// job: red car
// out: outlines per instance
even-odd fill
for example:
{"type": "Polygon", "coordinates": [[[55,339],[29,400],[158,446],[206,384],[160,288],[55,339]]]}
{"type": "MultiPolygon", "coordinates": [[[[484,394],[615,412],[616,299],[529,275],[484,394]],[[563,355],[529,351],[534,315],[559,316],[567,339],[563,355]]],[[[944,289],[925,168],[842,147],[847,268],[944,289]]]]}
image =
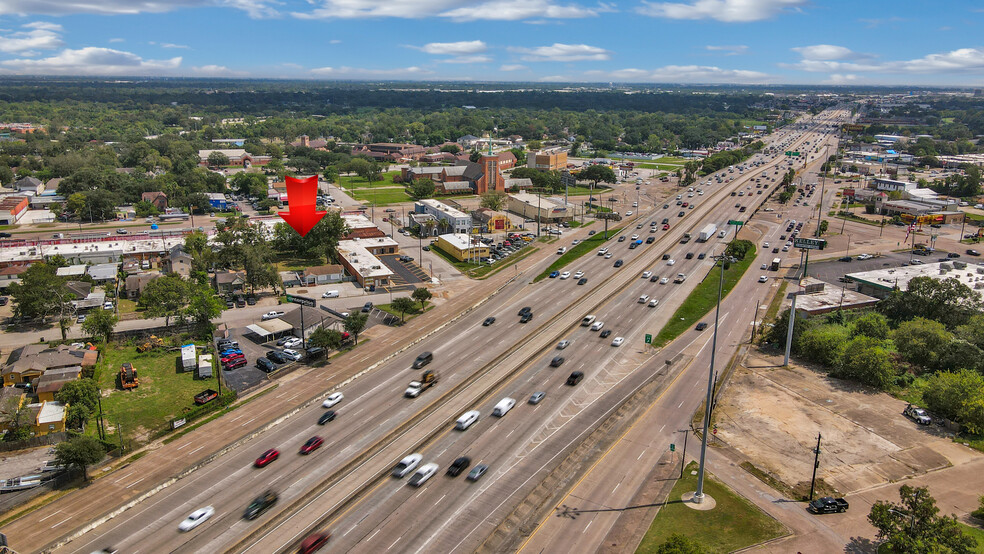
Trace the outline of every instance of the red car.
{"type": "Polygon", "coordinates": [[[239,359],[244,358],[244,354],[238,353],[239,354],[234,354],[221,358],[221,361],[224,365],[229,363],[239,359]]]}
{"type": "Polygon", "coordinates": [[[664,230],[668,230],[670,229],[670,225],[668,224],[664,224],[662,228],[664,230]]]}
{"type": "Polygon", "coordinates": [[[299,454],[308,454],[312,452],[318,448],[323,444],[323,438],[315,436],[307,440],[304,444],[300,449],[299,454]]]}
{"type": "Polygon", "coordinates": [[[319,550],[327,543],[331,536],[331,533],[317,533],[307,537],[301,544],[298,552],[301,554],[310,554],[319,550]]]}
{"type": "Polygon", "coordinates": [[[231,361],[227,363],[223,363],[223,367],[227,370],[232,370],[247,365],[247,360],[243,357],[244,358],[239,358],[231,361]]]}
{"type": "Polygon", "coordinates": [[[279,457],[279,451],[275,449],[270,449],[263,453],[260,457],[256,459],[254,466],[260,468],[264,467],[279,457]]]}

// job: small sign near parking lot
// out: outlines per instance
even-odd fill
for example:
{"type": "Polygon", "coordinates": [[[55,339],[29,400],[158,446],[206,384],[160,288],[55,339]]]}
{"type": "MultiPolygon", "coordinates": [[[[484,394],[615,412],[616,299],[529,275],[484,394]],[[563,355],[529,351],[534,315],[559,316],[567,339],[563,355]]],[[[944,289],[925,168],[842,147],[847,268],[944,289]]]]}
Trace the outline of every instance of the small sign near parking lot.
{"type": "Polygon", "coordinates": [[[293,303],[308,307],[315,307],[317,303],[315,299],[306,297],[287,294],[286,298],[289,303],[293,303]]]}

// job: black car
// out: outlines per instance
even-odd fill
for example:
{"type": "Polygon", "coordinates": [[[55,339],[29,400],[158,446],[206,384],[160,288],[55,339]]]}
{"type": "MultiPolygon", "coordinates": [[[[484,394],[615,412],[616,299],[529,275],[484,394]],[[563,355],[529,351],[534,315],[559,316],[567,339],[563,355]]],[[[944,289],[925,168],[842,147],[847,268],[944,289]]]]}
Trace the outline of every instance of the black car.
{"type": "Polygon", "coordinates": [[[8,232],[0,232],[0,238],[12,238],[12,234],[8,232]]]}
{"type": "Polygon", "coordinates": [[[277,502],[279,496],[274,492],[269,490],[255,499],[246,509],[244,513],[244,519],[253,520],[264,512],[277,502]]]}
{"type": "Polygon", "coordinates": [[[772,249],[772,253],[779,253],[780,250],[779,247],[775,247],[772,249]]]}
{"type": "Polygon", "coordinates": [[[611,335],[612,331],[609,329],[604,329],[600,334],[600,338],[606,338],[611,335]]]}
{"type": "Polygon", "coordinates": [[[571,386],[575,386],[582,380],[584,376],[583,372],[575,371],[570,375],[566,381],[566,385],[571,386]]]}
{"type": "Polygon", "coordinates": [[[266,352],[266,358],[276,363],[286,363],[287,359],[283,355],[281,352],[273,350],[266,352]]]}
{"type": "Polygon", "coordinates": [[[850,262],[854,259],[853,258],[849,256],[846,256],[839,258],[838,261],[843,262],[850,262]]]}
{"type": "Polygon", "coordinates": [[[973,249],[969,249],[965,251],[968,255],[975,256],[979,256],[981,255],[979,251],[973,249]]]}
{"type": "Polygon", "coordinates": [[[664,253],[661,259],[665,261],[670,259],[670,254],[668,253],[664,253]]]}
{"type": "Polygon", "coordinates": [[[253,306],[251,305],[256,305],[257,301],[258,300],[254,297],[251,296],[246,298],[247,305],[253,306]]]}
{"type": "Polygon", "coordinates": [[[482,325],[484,326],[488,326],[492,325],[495,321],[495,317],[491,317],[486,318],[483,323],[482,325]]]}
{"type": "Polygon", "coordinates": [[[684,217],[685,213],[686,212],[682,211],[678,213],[678,217],[684,217]]]}
{"type": "Polygon", "coordinates": [[[268,373],[272,371],[276,368],[275,364],[265,357],[257,358],[256,366],[263,371],[268,373]]]}
{"type": "Polygon", "coordinates": [[[685,257],[687,259],[693,259],[694,255],[694,253],[690,252],[688,252],[685,257]]]}
{"type": "Polygon", "coordinates": [[[669,219],[668,218],[664,218],[661,223],[664,225],[665,225],[669,223],[669,219]]]}
{"type": "Polygon", "coordinates": [[[371,302],[366,302],[363,307],[361,311],[364,313],[369,312],[371,311],[373,307],[373,303],[371,302]]]}
{"type": "Polygon", "coordinates": [[[705,330],[708,326],[708,324],[704,322],[700,322],[696,327],[696,331],[701,331],[705,330]]]}
{"type": "Polygon", "coordinates": [[[660,278],[661,277],[657,274],[655,274],[650,277],[650,282],[658,282],[660,278]]]}
{"type": "Polygon", "coordinates": [[[332,410],[327,410],[319,417],[318,422],[319,425],[323,425],[334,420],[337,414],[332,410]]]}
{"type": "Polygon", "coordinates": [[[616,260],[614,264],[614,267],[617,268],[621,267],[623,264],[624,263],[622,259],[618,259],[620,260],[616,260]]]}
{"type": "Polygon", "coordinates": [[[454,460],[454,461],[449,467],[446,474],[452,477],[456,477],[462,472],[469,467],[470,463],[470,458],[462,456],[454,460]]]}
{"type": "Polygon", "coordinates": [[[582,278],[578,280],[577,285],[583,285],[587,283],[587,279],[586,278],[582,278]]]}
{"type": "Polygon", "coordinates": [[[960,256],[960,254],[955,252],[951,252],[947,254],[948,259],[949,258],[959,258],[960,256]]]}
{"type": "Polygon", "coordinates": [[[650,244],[654,243],[655,239],[656,238],[651,236],[647,238],[646,243],[646,244],[650,244]]]}
{"type": "Polygon", "coordinates": [[[518,316],[523,316],[529,313],[531,313],[532,309],[531,307],[527,306],[528,307],[524,307],[518,312],[518,316]]]}
{"type": "Polygon", "coordinates": [[[706,253],[701,253],[696,257],[701,260],[705,259],[706,255],[706,253]]]}
{"type": "Polygon", "coordinates": [[[523,315],[520,320],[520,323],[525,323],[529,322],[532,318],[533,316],[531,312],[523,315]]]}
{"type": "Polygon", "coordinates": [[[565,358],[561,356],[556,356],[551,360],[550,365],[552,367],[557,367],[561,366],[564,362],[565,358]]]}

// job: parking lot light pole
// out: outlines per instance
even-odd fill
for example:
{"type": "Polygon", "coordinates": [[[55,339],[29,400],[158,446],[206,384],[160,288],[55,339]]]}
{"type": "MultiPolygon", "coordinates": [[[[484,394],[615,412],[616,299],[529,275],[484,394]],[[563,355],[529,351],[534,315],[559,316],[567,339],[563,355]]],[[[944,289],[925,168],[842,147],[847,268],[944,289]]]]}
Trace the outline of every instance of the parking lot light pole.
{"type": "Polygon", "coordinates": [[[715,373],[714,368],[719,322],[720,309],[723,287],[725,265],[730,261],[729,257],[723,255],[714,257],[716,264],[720,263],[721,268],[719,282],[718,298],[715,312],[715,316],[710,363],[708,374],[708,382],[705,403],[705,412],[703,426],[697,487],[693,497],[694,503],[701,504],[704,497],[703,488],[709,423],[711,415],[715,373]]]}

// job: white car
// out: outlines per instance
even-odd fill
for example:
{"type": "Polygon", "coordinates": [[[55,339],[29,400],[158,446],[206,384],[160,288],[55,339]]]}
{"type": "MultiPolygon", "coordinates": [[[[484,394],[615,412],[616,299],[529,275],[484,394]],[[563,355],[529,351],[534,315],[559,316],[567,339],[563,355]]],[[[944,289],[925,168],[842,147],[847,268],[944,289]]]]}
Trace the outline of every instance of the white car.
{"type": "Polygon", "coordinates": [[[560,274],[560,279],[566,279],[570,278],[571,274],[568,270],[560,274]]]}
{"type": "Polygon", "coordinates": [[[284,315],[284,312],[271,311],[262,315],[261,319],[264,321],[278,318],[284,315]]]}
{"type": "Polygon", "coordinates": [[[768,276],[764,275],[762,275],[758,280],[758,282],[763,283],[768,282],[768,276]]]}
{"type": "Polygon", "coordinates": [[[763,248],[766,249],[770,248],[770,243],[768,242],[764,242],[763,244],[763,248]]]}
{"type": "Polygon", "coordinates": [[[616,347],[621,346],[624,342],[624,338],[622,337],[617,337],[612,341],[611,346],[616,347]]]}
{"type": "Polygon", "coordinates": [[[294,361],[298,361],[302,358],[301,354],[295,350],[290,349],[286,348],[281,351],[281,353],[283,356],[294,361]]]}
{"type": "Polygon", "coordinates": [[[644,304],[649,301],[649,296],[644,294],[645,295],[641,295],[638,300],[638,303],[643,304],[644,304]]]}
{"type": "Polygon", "coordinates": [[[583,277],[584,275],[584,271],[578,270],[573,276],[575,279],[579,279],[583,277]]]}
{"type": "Polygon", "coordinates": [[[575,246],[581,242],[579,239],[574,239],[572,242],[572,246],[575,246]]]}
{"type": "Polygon", "coordinates": [[[566,339],[561,341],[557,344],[557,349],[564,349],[570,345],[571,341],[566,339]]]}
{"type": "Polygon", "coordinates": [[[650,300],[648,304],[648,307],[657,307],[659,302],[657,298],[656,300],[655,298],[651,300],[650,300]]]}
{"type": "Polygon", "coordinates": [[[613,257],[613,253],[609,252],[607,253],[606,253],[604,257],[605,259],[609,259],[613,257]]]}
{"type": "Polygon", "coordinates": [[[858,260],[864,260],[871,259],[873,256],[869,254],[862,254],[857,257],[858,260]]]}
{"type": "Polygon", "coordinates": [[[644,271],[641,276],[641,278],[646,279],[650,278],[652,276],[652,272],[650,271],[644,271]]]}
{"type": "Polygon", "coordinates": [[[625,213],[625,216],[628,217],[632,215],[634,213],[630,210],[625,213]]]}
{"type": "Polygon", "coordinates": [[[675,261],[674,259],[670,259],[667,261],[667,265],[670,266],[671,266],[675,265],[675,261]]]}
{"type": "Polygon", "coordinates": [[[566,247],[560,247],[559,249],[558,247],[557,254],[560,255],[566,253],[567,249],[566,247]]]}
{"type": "Polygon", "coordinates": [[[330,290],[323,293],[322,298],[338,298],[339,296],[339,291],[335,290],[330,290]]]}
{"type": "Polygon", "coordinates": [[[668,277],[664,277],[660,279],[659,284],[664,285],[668,283],[669,281],[668,277]]]}
{"type": "Polygon", "coordinates": [[[631,236],[631,240],[637,240],[639,239],[639,235],[638,234],[634,234],[631,236]]]}
{"type": "Polygon", "coordinates": [[[179,525],[179,531],[186,532],[191,530],[203,523],[215,513],[215,509],[211,506],[207,506],[193,512],[184,520],[179,525]]]}
{"type": "Polygon", "coordinates": [[[638,202],[633,202],[632,205],[632,207],[638,207],[638,202]]]}
{"type": "Polygon", "coordinates": [[[338,404],[344,399],[344,395],[340,392],[335,392],[330,395],[324,400],[323,405],[324,408],[330,408],[338,404]]]}
{"type": "Polygon", "coordinates": [[[288,339],[284,342],[283,346],[288,349],[297,347],[302,345],[303,343],[302,339],[295,337],[293,337],[288,339]]]}
{"type": "Polygon", "coordinates": [[[604,326],[604,322],[602,321],[596,321],[590,326],[590,330],[593,331],[597,331],[601,330],[604,326]]]}
{"type": "Polygon", "coordinates": [[[762,263],[760,267],[761,270],[767,270],[768,268],[768,264],[766,263],[762,263]]]}

